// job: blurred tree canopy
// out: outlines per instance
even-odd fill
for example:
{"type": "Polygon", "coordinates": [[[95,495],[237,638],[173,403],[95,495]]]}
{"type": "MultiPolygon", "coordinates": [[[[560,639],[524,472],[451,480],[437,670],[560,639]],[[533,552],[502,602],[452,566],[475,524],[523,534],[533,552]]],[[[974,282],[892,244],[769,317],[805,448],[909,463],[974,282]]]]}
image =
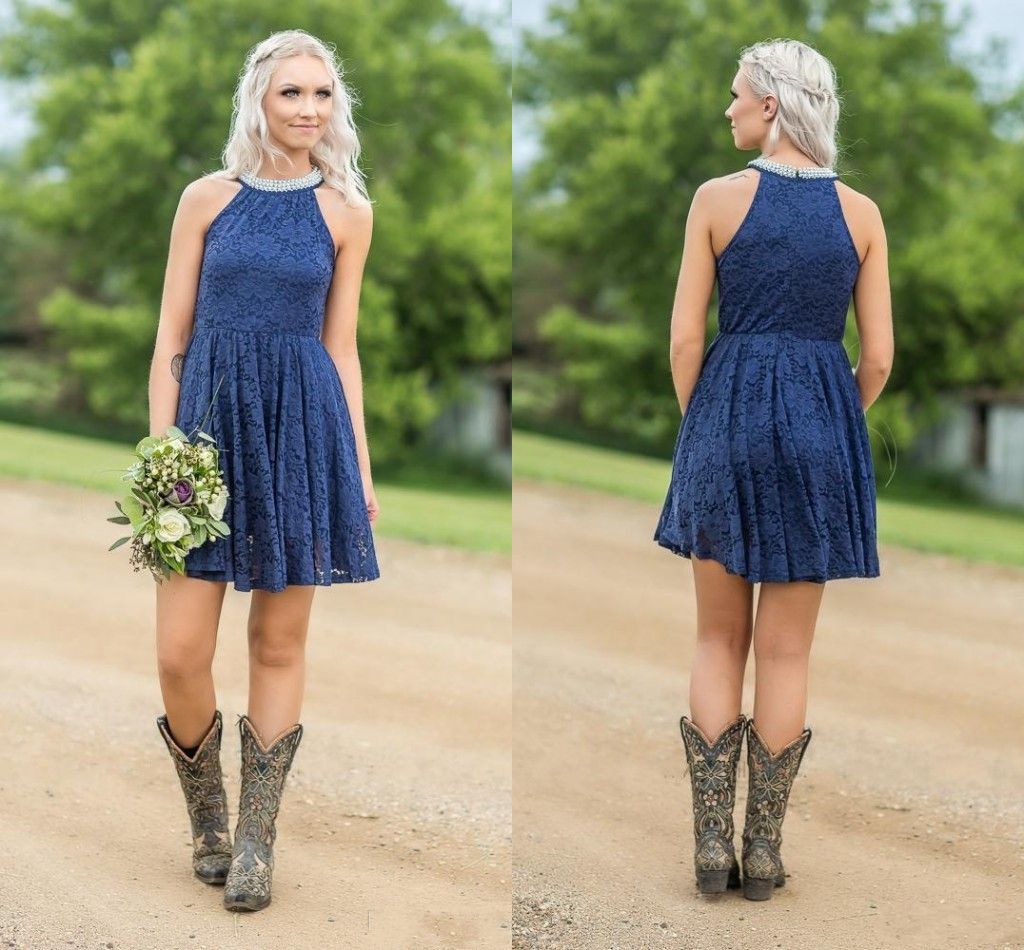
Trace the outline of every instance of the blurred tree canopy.
{"type": "Polygon", "coordinates": [[[368,422],[375,458],[394,458],[421,433],[453,387],[460,369],[505,358],[510,340],[511,188],[508,71],[487,31],[466,21],[446,0],[299,0],[285,5],[267,0],[184,0],[156,5],[138,0],[68,0],[59,6],[17,1],[13,25],[0,42],[0,70],[19,91],[34,87],[35,131],[14,168],[0,178],[0,202],[6,218],[59,250],[51,286],[37,307],[54,343],[67,356],[68,398],[96,414],[130,424],[147,426],[147,381],[158,316],[171,221],[184,185],[217,167],[231,119],[231,96],[248,48],[276,30],[300,27],[337,46],[347,80],[362,101],[355,114],[363,146],[362,162],[375,208],[375,232],[364,283],[359,330],[368,422]]]}
{"type": "MultiPolygon", "coordinates": [[[[927,404],[936,391],[967,384],[1020,385],[1024,363],[1024,146],[1020,136],[1023,90],[983,91],[980,73],[954,56],[953,44],[964,24],[948,22],[942,0],[914,0],[899,7],[882,0],[797,0],[762,5],[732,0],[579,0],[554,4],[546,30],[525,37],[516,99],[534,110],[541,132],[540,155],[521,181],[525,238],[517,238],[517,259],[558,258],[564,274],[560,298],[542,313],[516,314],[517,323],[538,326],[531,359],[559,361],[558,399],[546,407],[549,415],[575,419],[595,432],[622,435],[652,447],[670,446],[680,421],[668,365],[669,322],[687,212],[695,190],[704,181],[742,167],[754,153],[736,153],[724,114],[741,47],[765,38],[790,37],[808,42],[834,62],[841,87],[839,176],[879,204],[888,232],[897,354],[888,389],[871,413],[907,436],[906,406],[927,404]]],[[[1005,51],[994,43],[984,64],[999,71],[1005,51]]],[[[856,332],[851,309],[846,350],[856,353],[856,332]]],[[[516,274],[516,286],[530,283],[529,275],[516,274]]]]}

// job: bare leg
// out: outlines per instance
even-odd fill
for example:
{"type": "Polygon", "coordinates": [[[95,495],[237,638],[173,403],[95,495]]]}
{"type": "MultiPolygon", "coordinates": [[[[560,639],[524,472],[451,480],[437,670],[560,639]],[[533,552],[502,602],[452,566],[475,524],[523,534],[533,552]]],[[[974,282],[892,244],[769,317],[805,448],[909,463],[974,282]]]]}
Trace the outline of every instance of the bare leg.
{"type": "Polygon", "coordinates": [[[727,572],[723,565],[716,561],[692,556],[697,605],[697,643],[691,672],[689,697],[690,717],[710,741],[714,741],[726,726],[735,720],[741,710],[743,678],[751,642],[753,585],[741,577],[727,572]]]}
{"type": "Polygon", "coordinates": [[[823,583],[797,581],[784,583],[763,583],[759,593],[753,638],[756,668],[754,724],[759,734],[773,754],[778,753],[804,730],[806,716],[809,655],[824,587],[823,583]]]}
{"type": "Polygon", "coordinates": [[[300,720],[305,680],[305,646],[315,585],[294,585],[280,592],[253,590],[248,625],[250,666],[248,716],[267,747],[284,731],[300,720]]]}
{"type": "Polygon", "coordinates": [[[158,672],[165,710],[172,735],[182,748],[190,748],[198,744],[207,733],[213,721],[216,704],[212,667],[226,583],[193,578],[173,573],[156,587],[156,643],[158,672]]]}

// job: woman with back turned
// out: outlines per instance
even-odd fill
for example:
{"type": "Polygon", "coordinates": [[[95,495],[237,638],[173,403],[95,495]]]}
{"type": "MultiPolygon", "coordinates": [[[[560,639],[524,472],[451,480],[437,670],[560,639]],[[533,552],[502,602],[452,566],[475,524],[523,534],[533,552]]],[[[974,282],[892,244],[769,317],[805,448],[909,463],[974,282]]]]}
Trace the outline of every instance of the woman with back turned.
{"type": "Polygon", "coordinates": [[[786,39],[759,43],[742,51],[727,111],[736,148],[761,152],[743,171],[704,182],[696,191],[689,213],[671,326],[671,369],[682,416],[670,485],[654,540],[692,562],[697,605],[697,643],[690,682],[689,713],[680,723],[692,785],[697,886],[705,893],[741,884],[733,840],[736,774],[743,738],[747,737],[749,784],[741,853],[744,895],[762,901],[786,881],[781,855],[782,825],[792,784],[812,734],[806,723],[808,657],[826,580],[879,577],[874,473],[864,412],[877,399],[888,377],[894,352],[885,230],[875,202],[838,181],[834,168],[839,107],[833,65],[805,43],[786,39]],[[842,342],[851,296],[855,307],[861,354],[853,373],[842,342]],[[744,672],[752,642],[757,666],[753,719],[740,712],[744,672]],[[717,279],[719,333],[703,354],[709,298],[717,279]],[[761,584],[754,616],[753,584],[761,584]]]}

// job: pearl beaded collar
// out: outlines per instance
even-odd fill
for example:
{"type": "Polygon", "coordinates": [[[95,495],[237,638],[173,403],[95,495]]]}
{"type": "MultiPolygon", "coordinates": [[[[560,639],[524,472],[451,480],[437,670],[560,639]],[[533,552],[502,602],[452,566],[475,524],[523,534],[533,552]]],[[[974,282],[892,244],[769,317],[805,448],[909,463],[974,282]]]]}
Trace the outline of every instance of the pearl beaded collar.
{"type": "Polygon", "coordinates": [[[748,162],[747,165],[793,178],[834,178],[838,177],[836,172],[831,167],[798,167],[773,161],[762,156],[748,162]]]}
{"type": "Polygon", "coordinates": [[[246,173],[241,175],[240,179],[246,184],[254,189],[268,191],[292,191],[316,186],[324,180],[320,167],[314,166],[310,172],[303,176],[294,178],[280,179],[262,178],[246,173]]]}

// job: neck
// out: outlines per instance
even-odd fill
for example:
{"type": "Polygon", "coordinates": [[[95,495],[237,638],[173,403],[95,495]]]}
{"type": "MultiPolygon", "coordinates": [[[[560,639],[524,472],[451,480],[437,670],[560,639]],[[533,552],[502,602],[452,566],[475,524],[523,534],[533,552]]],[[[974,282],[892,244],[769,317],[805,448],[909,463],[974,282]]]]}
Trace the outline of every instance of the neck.
{"type": "Polygon", "coordinates": [[[277,172],[269,161],[265,161],[256,175],[261,178],[286,180],[292,178],[302,177],[311,173],[314,167],[310,159],[308,150],[304,150],[300,155],[288,155],[291,160],[291,171],[283,174],[277,172]]]}
{"type": "Polygon", "coordinates": [[[807,168],[822,167],[818,165],[804,153],[794,148],[777,148],[773,153],[766,153],[763,148],[759,157],[778,163],[790,165],[794,167],[803,167],[807,168]]]}

